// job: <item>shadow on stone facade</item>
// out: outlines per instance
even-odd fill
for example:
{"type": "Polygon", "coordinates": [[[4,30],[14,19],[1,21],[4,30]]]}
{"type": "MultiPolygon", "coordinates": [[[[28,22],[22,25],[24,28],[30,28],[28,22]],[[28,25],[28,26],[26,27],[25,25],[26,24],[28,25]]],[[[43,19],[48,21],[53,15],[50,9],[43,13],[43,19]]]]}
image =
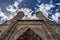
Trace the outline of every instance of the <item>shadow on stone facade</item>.
{"type": "Polygon", "coordinates": [[[29,29],[20,36],[17,40],[43,40],[39,37],[40,36],[36,34],[33,30],[29,28],[29,29]]]}

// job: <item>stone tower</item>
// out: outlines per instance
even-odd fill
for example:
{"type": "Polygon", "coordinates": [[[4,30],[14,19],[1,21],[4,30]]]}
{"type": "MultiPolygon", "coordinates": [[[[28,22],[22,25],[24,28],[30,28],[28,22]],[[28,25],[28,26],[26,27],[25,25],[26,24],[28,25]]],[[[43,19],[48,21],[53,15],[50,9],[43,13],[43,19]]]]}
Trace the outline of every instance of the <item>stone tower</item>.
{"type": "Polygon", "coordinates": [[[23,12],[19,12],[16,16],[17,17],[15,17],[11,20],[6,22],[1,25],[0,26],[0,40],[60,40],[60,25],[58,25],[54,22],[47,20],[41,13],[43,12],[37,12],[36,16],[40,19],[38,20],[21,20],[24,15],[23,12]]]}

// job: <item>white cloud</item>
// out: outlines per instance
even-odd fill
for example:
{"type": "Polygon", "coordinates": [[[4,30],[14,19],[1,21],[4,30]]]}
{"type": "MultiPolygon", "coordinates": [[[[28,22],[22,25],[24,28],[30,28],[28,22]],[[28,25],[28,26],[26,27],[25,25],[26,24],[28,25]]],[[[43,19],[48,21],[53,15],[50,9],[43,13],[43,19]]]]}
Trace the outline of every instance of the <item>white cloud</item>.
{"type": "Polygon", "coordinates": [[[6,21],[8,17],[5,15],[4,14],[1,10],[1,7],[0,9],[0,17],[2,17],[0,20],[0,24],[1,24],[6,21]],[[3,20],[5,21],[2,21],[3,20]]]}
{"type": "Polygon", "coordinates": [[[4,14],[1,10],[1,7],[0,10],[0,17],[4,17],[2,18],[5,19],[8,17],[5,15],[4,14]]]}
{"type": "MultiPolygon", "coordinates": [[[[13,18],[13,15],[10,15],[9,18],[6,14],[5,16],[5,12],[2,12],[0,7],[0,17],[2,17],[0,21],[2,21],[2,23],[7,20],[9,20],[13,18]]],[[[1,24],[1,23],[0,22],[0,24],[1,24]]]]}
{"type": "Polygon", "coordinates": [[[40,9],[40,11],[43,11],[43,9],[48,10],[49,10],[53,7],[56,7],[54,5],[50,4],[45,4],[41,3],[43,4],[39,5],[40,9]]]}
{"type": "Polygon", "coordinates": [[[31,18],[31,15],[33,11],[31,9],[27,8],[21,8],[20,11],[24,12],[24,17],[21,19],[26,19],[26,20],[31,18]]]}
{"type": "Polygon", "coordinates": [[[13,9],[15,8],[11,5],[10,4],[7,8],[8,11],[12,12],[16,12],[17,9],[13,9]]]}
{"type": "Polygon", "coordinates": [[[9,11],[15,13],[17,12],[19,3],[24,0],[19,0],[15,1],[11,6],[10,4],[7,8],[6,6],[7,11],[9,11]],[[14,9],[14,7],[15,7],[15,8],[14,9]]]}
{"type": "Polygon", "coordinates": [[[31,9],[27,8],[22,8],[18,11],[20,11],[24,12],[24,18],[23,16],[22,20],[32,20],[37,19],[36,15],[33,15],[32,17],[32,13],[33,11],[31,9]]]}
{"type": "Polygon", "coordinates": [[[11,13],[10,18],[9,16],[8,20],[12,19],[15,15],[17,15],[17,14],[19,10],[18,6],[21,1],[24,1],[22,0],[18,0],[13,3],[13,4],[6,7],[7,11],[10,11],[11,13]],[[14,13],[14,16],[13,15],[14,13]]]}
{"type": "MultiPolygon", "coordinates": [[[[54,7],[55,7],[55,6],[51,4],[47,4],[41,3],[43,4],[39,5],[39,9],[36,10],[38,11],[42,11],[43,14],[47,19],[49,15],[47,14],[51,13],[47,10],[49,10],[54,7]]],[[[49,19],[49,20],[53,21],[50,19],[49,19]]]]}
{"type": "MultiPolygon", "coordinates": [[[[27,20],[33,19],[37,19],[37,18],[34,14],[34,16],[31,15],[33,11],[31,9],[27,8],[23,8],[19,9],[18,6],[19,5],[21,1],[24,1],[22,0],[19,0],[15,1],[11,6],[10,4],[7,8],[6,6],[7,11],[9,11],[13,14],[16,14],[20,11],[24,12],[24,16],[25,15],[22,19],[26,19],[24,20],[28,19],[27,20]],[[14,9],[14,7],[15,7],[15,8],[14,9]]],[[[10,19],[8,18],[9,21],[12,17],[13,18],[12,14],[10,17],[10,19]]]]}
{"type": "Polygon", "coordinates": [[[57,22],[58,22],[59,19],[57,18],[60,17],[60,13],[58,12],[56,12],[53,16],[52,14],[52,19],[57,22]]]}
{"type": "Polygon", "coordinates": [[[60,3],[56,3],[56,5],[60,5],[60,3]]]}
{"type": "Polygon", "coordinates": [[[37,0],[39,4],[41,1],[41,0],[37,0]]]}
{"type": "MultiPolygon", "coordinates": [[[[0,20],[9,20],[13,18],[15,16],[11,16],[13,15],[11,14],[18,15],[16,14],[20,11],[24,12],[24,18],[23,16],[22,20],[26,19],[24,20],[30,20],[39,19],[35,16],[37,15],[32,15],[34,16],[30,15],[34,12],[30,9],[28,8],[23,8],[19,9],[18,6],[20,3],[21,2],[24,0],[18,0],[13,3],[13,4],[6,7],[7,11],[10,11],[12,14],[11,13],[10,17],[8,17],[1,11],[1,7],[0,10],[0,17],[4,17],[0,20]]],[[[54,7],[56,7],[52,4],[52,0],[51,0],[50,4],[46,4],[42,3],[41,5],[36,4],[39,8],[35,11],[37,12],[38,11],[42,11],[43,14],[47,19],[49,15],[47,14],[51,12],[48,12],[48,10],[49,10],[54,7]]],[[[60,18],[60,13],[58,12],[57,11],[53,16],[52,14],[52,19],[57,22],[58,18],[59,16],[60,18]]],[[[37,0],[39,4],[41,2],[42,1],[38,0],[37,0]]],[[[56,5],[60,5],[60,3],[56,3],[56,5]]],[[[57,10],[58,10],[57,8],[56,12],[57,10]]]]}
{"type": "Polygon", "coordinates": [[[34,20],[38,20],[40,18],[36,17],[36,15],[34,15],[29,19],[34,20]]]}

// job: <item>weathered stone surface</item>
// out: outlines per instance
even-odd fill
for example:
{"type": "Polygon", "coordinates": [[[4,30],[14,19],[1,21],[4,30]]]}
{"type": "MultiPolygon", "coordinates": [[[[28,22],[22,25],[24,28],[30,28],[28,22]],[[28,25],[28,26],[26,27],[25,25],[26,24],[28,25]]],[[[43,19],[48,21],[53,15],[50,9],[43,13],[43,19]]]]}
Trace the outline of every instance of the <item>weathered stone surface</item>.
{"type": "MultiPolygon", "coordinates": [[[[44,17],[40,18],[42,19],[36,20],[22,20],[18,19],[17,21],[17,19],[13,19],[10,21],[3,23],[5,24],[0,25],[0,40],[60,40],[60,25],[58,25],[54,22],[52,22],[48,20],[44,19],[44,17]],[[45,22],[45,20],[46,20],[46,21],[45,22]]],[[[39,13],[37,16],[40,17],[39,13]]],[[[18,17],[17,16],[17,18],[18,18],[18,17]]]]}

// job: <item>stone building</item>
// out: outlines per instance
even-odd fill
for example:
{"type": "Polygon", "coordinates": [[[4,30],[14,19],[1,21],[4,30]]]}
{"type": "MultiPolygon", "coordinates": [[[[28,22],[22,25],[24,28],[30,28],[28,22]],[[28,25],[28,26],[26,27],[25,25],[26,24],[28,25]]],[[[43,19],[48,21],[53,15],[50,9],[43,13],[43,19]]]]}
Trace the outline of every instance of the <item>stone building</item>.
{"type": "Polygon", "coordinates": [[[1,25],[0,26],[0,40],[60,40],[60,25],[59,25],[54,22],[47,20],[41,13],[43,12],[37,12],[36,16],[40,19],[38,20],[21,20],[24,15],[22,12],[19,12],[16,17],[15,17],[11,20],[6,22],[1,25]]]}

